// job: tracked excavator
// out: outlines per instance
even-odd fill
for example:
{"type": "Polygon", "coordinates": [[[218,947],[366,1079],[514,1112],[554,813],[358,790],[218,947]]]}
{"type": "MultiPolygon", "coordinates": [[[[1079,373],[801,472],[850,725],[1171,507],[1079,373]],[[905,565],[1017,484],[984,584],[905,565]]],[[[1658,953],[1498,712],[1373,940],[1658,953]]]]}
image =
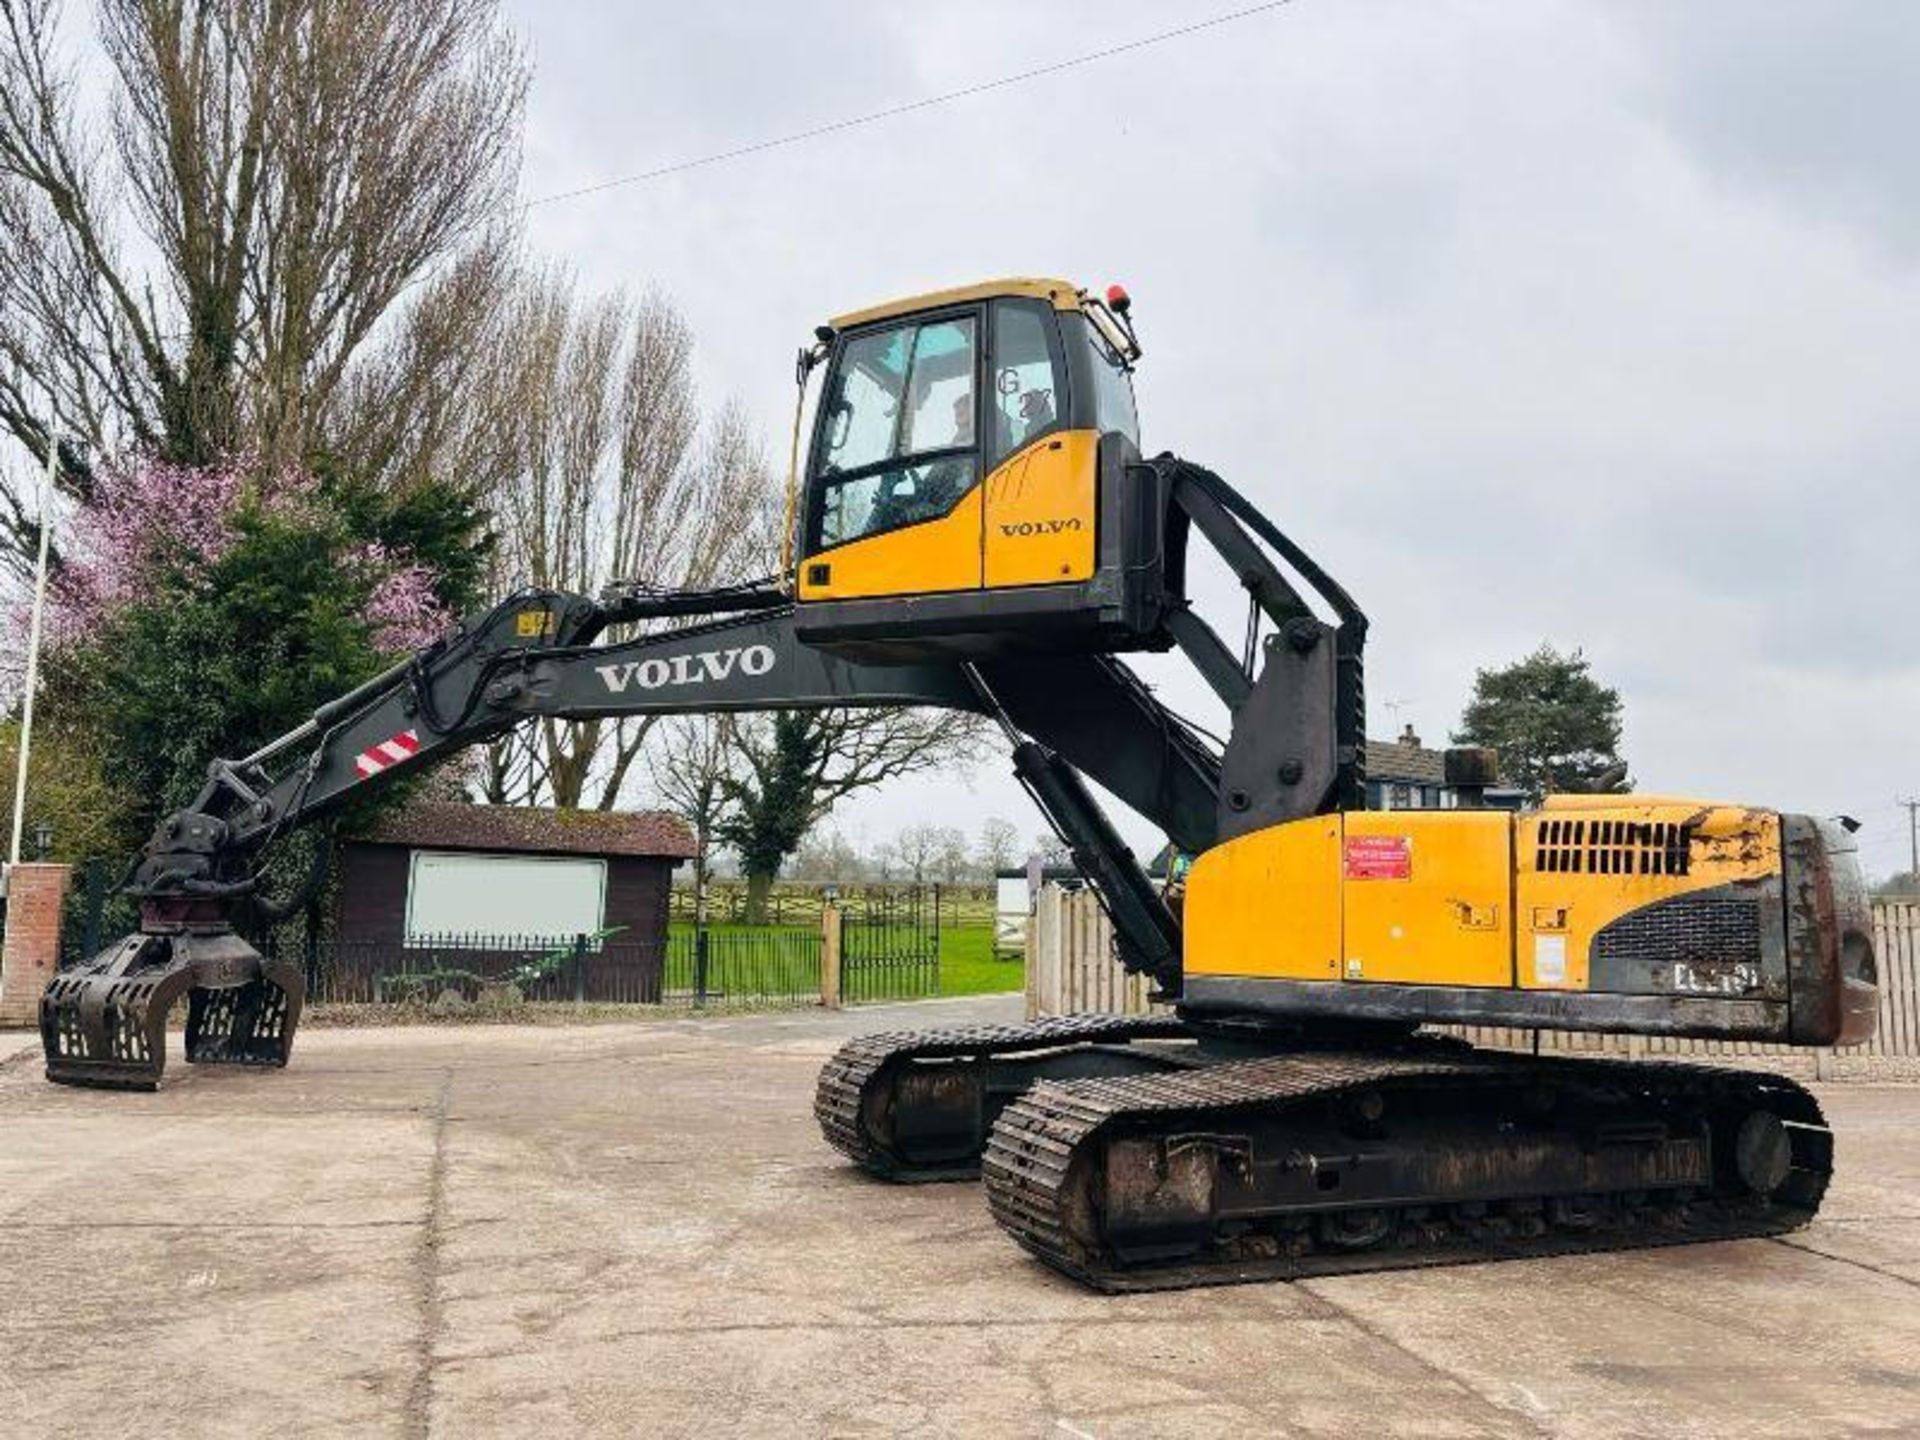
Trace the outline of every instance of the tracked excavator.
{"type": "MultiPolygon", "coordinates": [[[[1153,980],[1163,1013],[866,1036],[848,1043],[820,1074],[814,1111],[827,1141],[868,1172],[897,1182],[982,1174],[991,1212],[1019,1244],[1051,1266],[1105,1290],[1140,1289],[1776,1234],[1813,1216],[1832,1170],[1833,1139],[1811,1094],[1788,1079],[1750,1069],[1479,1050],[1430,1027],[1481,1024],[1825,1046],[1865,1039],[1875,1017],[1876,971],[1855,848],[1842,824],[1740,804],[1631,794],[1555,795],[1536,810],[1367,808],[1362,609],[1313,558],[1214,472],[1168,454],[1142,456],[1130,380],[1141,354],[1126,293],[1018,278],[923,295],[834,318],[800,353],[786,560],[773,580],[692,594],[618,582],[597,597],[533,590],[511,596],[242,759],[215,763],[194,802],[159,825],[131,876],[141,929],[50,983],[40,1013],[50,1080],[151,1089],[162,1079],[167,1011],[185,993],[189,1061],[284,1066],[302,1007],[302,975],[261,957],[233,926],[234,907],[256,894],[268,846],[364,793],[534,718],[854,706],[940,706],[981,713],[1003,730],[1016,772],[1110,912],[1120,960],[1153,980]],[[1232,718],[1215,742],[1160,702],[1121,657],[1154,650],[1185,656],[1232,718]],[[1177,918],[1105,816],[1091,781],[1148,819],[1194,859],[1177,918]],[[1202,545],[1237,576],[1249,609],[1235,645],[1189,603],[1188,562],[1202,545]],[[814,375],[822,375],[804,466],[801,419],[814,375]]],[[[1490,779],[1485,753],[1448,758],[1469,803],[1490,779]]]]}

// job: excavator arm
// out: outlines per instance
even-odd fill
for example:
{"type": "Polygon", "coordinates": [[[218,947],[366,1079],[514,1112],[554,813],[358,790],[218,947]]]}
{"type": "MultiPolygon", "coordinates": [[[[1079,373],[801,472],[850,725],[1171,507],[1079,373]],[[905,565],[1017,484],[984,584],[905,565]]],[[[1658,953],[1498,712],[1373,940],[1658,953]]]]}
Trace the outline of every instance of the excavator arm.
{"type": "Polygon", "coordinates": [[[834,658],[795,641],[789,608],[776,601],[757,611],[613,644],[592,643],[611,624],[651,617],[641,605],[543,591],[518,593],[349,694],[320,708],[307,722],[240,761],[216,761],[196,801],[163,822],[143,854],[130,889],[148,902],[224,899],[252,892],[257,854],[276,837],[325,817],[351,799],[468,746],[486,742],[537,715],[567,718],[846,706],[938,705],[973,709],[973,693],[952,666],[866,666],[834,658]]]}
{"type": "Polygon", "coordinates": [[[976,693],[954,665],[860,665],[808,647],[794,637],[791,605],[776,592],[748,590],[656,597],[611,594],[599,599],[535,589],[515,595],[315,713],[305,723],[242,759],[216,761],[194,802],[160,822],[126,888],[141,900],[142,928],[91,960],[56,977],[41,1000],[41,1027],[51,1080],[119,1088],[157,1088],[165,1067],[165,1016],[182,993],[188,996],[187,1055],[195,1063],[285,1064],[303,999],[304,980],[295,968],[261,956],[233,930],[232,913],[243,900],[274,914],[258,895],[264,854],[276,839],[326,818],[351,800],[539,716],[570,718],[723,711],[912,705],[978,708],[976,693]],[[741,612],[613,643],[596,643],[613,625],[717,611],[741,612]]]}
{"type": "MultiPolygon", "coordinates": [[[[1174,996],[1181,986],[1180,929],[1086,783],[1091,778],[1193,853],[1249,828],[1331,807],[1352,783],[1360,744],[1339,734],[1343,674],[1359,675],[1341,657],[1365,627],[1355,610],[1336,626],[1317,619],[1234,515],[1236,505],[1259,518],[1212,474],[1167,457],[1138,467],[1141,485],[1159,488],[1173,579],[1181,579],[1190,524],[1230,561],[1261,615],[1278,626],[1258,655],[1235,657],[1174,588],[1162,596],[1162,628],[1147,643],[1188,652],[1234,716],[1231,738],[1221,751],[1163,705],[1115,654],[1034,645],[991,655],[876,664],[847,657],[802,638],[795,603],[771,585],[669,594],[617,585],[598,599],[540,589],[517,593],[315,713],[300,726],[239,760],[215,762],[195,801],[160,823],[126,887],[142,901],[142,929],[50,984],[40,1016],[51,1079],[151,1089],[164,1070],[164,1016],[182,992],[189,996],[188,1057],[196,1061],[284,1065],[302,1001],[301,976],[260,957],[232,930],[231,911],[244,898],[273,915],[258,895],[262,860],[273,841],[325,818],[356,797],[532,719],[862,707],[935,706],[990,715],[1008,736],[1016,772],[1109,908],[1122,961],[1174,996]],[[688,622],[612,643],[603,637],[623,624],[688,622]]],[[[1261,537],[1285,555],[1285,538],[1261,537]]]]}

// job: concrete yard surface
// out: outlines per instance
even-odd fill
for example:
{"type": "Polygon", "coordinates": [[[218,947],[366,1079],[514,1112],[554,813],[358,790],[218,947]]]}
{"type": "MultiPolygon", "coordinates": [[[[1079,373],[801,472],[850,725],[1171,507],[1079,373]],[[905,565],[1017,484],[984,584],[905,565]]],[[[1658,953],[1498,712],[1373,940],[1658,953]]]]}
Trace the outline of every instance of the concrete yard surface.
{"type": "Polygon", "coordinates": [[[1827,1085],[1818,1092],[1838,1132],[1838,1174],[1820,1221],[1789,1239],[1116,1298],[1088,1293],[1023,1256],[997,1230],[975,1184],[893,1187],[864,1179],[824,1146],[809,1112],[816,1067],[843,1038],[860,1030],[1017,1018],[1008,997],[866,1010],[577,1026],[308,1030],[285,1072],[198,1071],[178,1063],[158,1096],[81,1091],[45,1084],[33,1049],[0,1044],[0,1430],[9,1435],[1258,1436],[1794,1436],[1920,1432],[1920,1086],[1827,1085]]]}

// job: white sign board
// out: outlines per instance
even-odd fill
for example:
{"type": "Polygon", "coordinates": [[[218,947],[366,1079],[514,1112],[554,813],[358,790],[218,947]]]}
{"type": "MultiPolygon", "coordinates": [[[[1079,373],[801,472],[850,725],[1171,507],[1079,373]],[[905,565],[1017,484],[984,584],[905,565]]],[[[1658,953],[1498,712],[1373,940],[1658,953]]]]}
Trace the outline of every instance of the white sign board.
{"type": "Polygon", "coordinates": [[[495,936],[563,939],[600,930],[605,920],[606,861],[597,858],[517,856],[417,851],[411,857],[405,936],[410,944],[446,936],[495,936]]]}

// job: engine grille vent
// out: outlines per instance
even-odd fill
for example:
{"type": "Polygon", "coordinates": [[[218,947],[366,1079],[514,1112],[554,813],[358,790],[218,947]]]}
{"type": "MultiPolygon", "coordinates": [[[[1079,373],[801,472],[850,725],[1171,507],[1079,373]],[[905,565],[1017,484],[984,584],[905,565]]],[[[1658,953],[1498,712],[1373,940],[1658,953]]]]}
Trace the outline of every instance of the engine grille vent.
{"type": "Polygon", "coordinates": [[[1679,963],[1709,969],[1739,964],[1760,965],[1762,958],[1760,907],[1754,900],[1686,895],[1658,903],[1613,921],[1594,936],[1592,953],[1596,967],[1610,962],[1670,964],[1679,963]]]}
{"type": "Polygon", "coordinates": [[[1604,819],[1548,819],[1538,823],[1535,868],[1539,873],[1623,875],[1683,876],[1688,873],[1692,827],[1683,823],[1650,822],[1604,819]]]}

